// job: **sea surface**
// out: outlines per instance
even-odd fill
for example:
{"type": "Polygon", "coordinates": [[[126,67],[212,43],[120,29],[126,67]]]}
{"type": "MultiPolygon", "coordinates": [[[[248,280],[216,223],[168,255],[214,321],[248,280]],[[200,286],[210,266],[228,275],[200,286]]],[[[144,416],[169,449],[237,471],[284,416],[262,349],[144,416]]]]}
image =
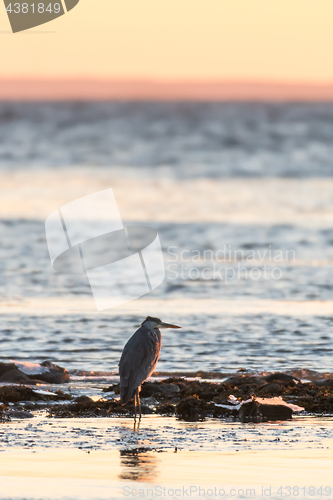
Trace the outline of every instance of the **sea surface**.
{"type": "Polygon", "coordinates": [[[121,103],[93,103],[67,102],[63,103],[0,103],[0,160],[3,168],[33,167],[54,168],[82,165],[134,167],[138,169],[149,168],[153,177],[162,166],[178,179],[194,178],[249,177],[267,176],[292,178],[317,177],[331,177],[333,172],[332,160],[333,154],[333,103],[325,103],[210,103],[142,103],[137,102],[121,103]]]}
{"type": "MultiPolygon", "coordinates": [[[[71,376],[70,384],[60,387],[74,396],[87,395],[96,399],[115,396],[102,390],[118,380],[118,362],[124,345],[148,313],[182,326],[182,330],[163,330],[162,350],[155,377],[160,378],[176,375],[221,381],[235,372],[264,373],[283,371],[307,381],[333,377],[333,103],[325,103],[95,103],[16,103],[0,103],[0,361],[18,360],[27,365],[49,360],[66,368],[71,376]],[[97,311],[87,276],[55,273],[50,262],[44,228],[45,219],[58,208],[78,198],[112,187],[124,225],[146,225],[158,230],[167,275],[163,283],[151,293],[117,308],[97,311]]],[[[302,498],[332,498],[332,416],[318,417],[295,415],[290,422],[239,423],[226,418],[193,423],[155,415],[143,416],[140,431],[134,432],[131,418],[48,419],[45,401],[38,402],[32,411],[34,418],[1,423],[0,438],[1,499],[52,499],[73,500],[136,497],[139,486],[145,498],[156,498],[155,487],[167,488],[165,498],[179,498],[176,488],[223,486],[226,498],[244,499],[244,487],[255,487],[255,498],[275,498],[301,493],[302,498]]],[[[203,498],[196,488],[191,498],[203,498]]],[[[57,390],[59,386],[45,386],[43,390],[57,390]]]]}
{"type": "Polygon", "coordinates": [[[0,354],[2,362],[12,359],[37,362],[47,359],[66,367],[74,377],[116,377],[118,361],[124,344],[147,314],[153,312],[165,320],[182,326],[181,333],[164,331],[161,356],[157,369],[162,374],[180,373],[186,375],[204,372],[221,376],[241,369],[251,371],[297,370],[307,379],[328,376],[333,370],[333,104],[219,103],[0,103],[0,354]],[[97,312],[86,275],[61,275],[52,269],[47,248],[44,225],[45,218],[64,203],[109,187],[113,188],[124,223],[152,226],[158,231],[164,255],[166,279],[156,290],[118,310],[97,312]],[[43,306],[58,303],[57,312],[43,306]]]}

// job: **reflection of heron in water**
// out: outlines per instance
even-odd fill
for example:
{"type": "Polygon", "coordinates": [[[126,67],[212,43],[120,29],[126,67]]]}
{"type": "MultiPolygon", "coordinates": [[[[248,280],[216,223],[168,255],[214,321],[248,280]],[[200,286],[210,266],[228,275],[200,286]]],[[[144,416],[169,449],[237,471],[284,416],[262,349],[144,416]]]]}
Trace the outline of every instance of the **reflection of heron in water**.
{"type": "Polygon", "coordinates": [[[153,480],[157,475],[157,466],[159,461],[156,452],[152,452],[143,447],[130,450],[120,450],[120,461],[123,466],[123,472],[119,475],[119,479],[125,480],[140,481],[148,482],[153,480]]]}
{"type": "Polygon", "coordinates": [[[137,413],[137,405],[139,408],[139,415],[141,420],[141,406],[139,394],[143,382],[153,373],[160,355],[161,343],[161,328],[181,328],[181,327],[166,323],[157,318],[148,316],[141,325],[141,326],[128,341],[125,346],[119,363],[120,385],[120,395],[121,403],[125,404],[134,397],[135,413],[135,420],[137,413]]]}

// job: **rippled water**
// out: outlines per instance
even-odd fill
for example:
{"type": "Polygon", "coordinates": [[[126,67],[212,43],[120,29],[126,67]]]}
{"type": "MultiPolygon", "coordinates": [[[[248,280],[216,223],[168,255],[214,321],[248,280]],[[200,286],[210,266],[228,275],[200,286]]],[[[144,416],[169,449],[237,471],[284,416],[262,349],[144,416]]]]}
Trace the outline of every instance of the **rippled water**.
{"type": "Polygon", "coordinates": [[[73,165],[92,165],[149,167],[154,170],[160,166],[166,166],[173,176],[180,178],[193,177],[268,176],[307,177],[332,175],[333,137],[333,103],[302,104],[234,103],[67,103],[0,103],[0,159],[2,166],[7,168],[20,166],[67,167],[73,165]]]}
{"type": "Polygon", "coordinates": [[[143,318],[139,300],[128,308],[110,315],[89,309],[74,310],[73,301],[92,297],[87,277],[56,274],[51,268],[44,234],[44,218],[61,204],[106,187],[113,187],[125,222],[151,225],[158,230],[164,254],[167,276],[164,283],[147,298],[161,301],[157,312],[163,319],[183,325],[181,333],[165,332],[158,371],[189,373],[200,371],[228,373],[241,368],[253,371],[299,369],[332,372],[333,315],[315,310],[333,299],[333,149],[333,104],[319,104],[111,103],[21,104],[3,102],[0,106],[0,308],[0,350],[2,359],[53,360],[70,370],[115,373],[123,345],[143,318]],[[29,310],[31,300],[42,303],[46,299],[63,301],[64,312],[38,314],[29,310]],[[173,299],[180,306],[185,299],[194,305],[185,312],[168,310],[167,303],[173,299]],[[270,311],[248,312],[248,305],[257,300],[272,304],[270,311]],[[293,310],[305,301],[313,307],[313,314],[304,309],[298,314],[293,310]],[[237,304],[237,314],[226,310],[228,303],[237,304]],[[221,307],[210,311],[209,302],[220,301],[221,307]],[[281,312],[280,302],[290,305],[289,313],[281,312]],[[25,309],[13,312],[11,308],[24,304],[25,309]],[[275,260],[278,251],[283,258],[275,260]]]}
{"type": "MultiPolygon", "coordinates": [[[[233,316],[222,314],[199,314],[183,315],[176,313],[171,320],[183,326],[181,333],[167,330],[163,332],[162,351],[158,366],[158,372],[171,372],[176,371],[183,374],[199,371],[229,373],[241,368],[256,371],[283,370],[301,368],[327,372],[332,371],[332,358],[333,340],[332,335],[333,317],[291,317],[279,315],[265,314],[256,315],[248,314],[233,316]]],[[[0,347],[2,359],[21,359],[40,360],[51,359],[71,370],[89,370],[109,374],[117,372],[117,366],[124,343],[135,330],[135,326],[141,319],[139,315],[108,316],[104,314],[68,314],[64,316],[36,316],[12,314],[8,313],[2,316],[0,347]]]]}

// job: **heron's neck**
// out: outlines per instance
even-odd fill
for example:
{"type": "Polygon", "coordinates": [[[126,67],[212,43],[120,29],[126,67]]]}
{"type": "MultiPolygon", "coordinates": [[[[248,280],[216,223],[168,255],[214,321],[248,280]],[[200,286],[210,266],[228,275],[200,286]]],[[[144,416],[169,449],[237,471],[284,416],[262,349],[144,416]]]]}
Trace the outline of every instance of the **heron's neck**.
{"type": "Polygon", "coordinates": [[[157,337],[159,343],[161,343],[161,332],[158,328],[154,328],[153,332],[154,332],[157,337]]]}

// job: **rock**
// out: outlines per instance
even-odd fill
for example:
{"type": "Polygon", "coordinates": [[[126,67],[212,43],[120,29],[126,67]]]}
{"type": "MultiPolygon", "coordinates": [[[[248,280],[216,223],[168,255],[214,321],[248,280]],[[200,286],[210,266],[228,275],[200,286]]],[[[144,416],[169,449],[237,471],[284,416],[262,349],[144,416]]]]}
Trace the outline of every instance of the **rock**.
{"type": "Polygon", "coordinates": [[[59,391],[55,394],[43,392],[43,394],[39,394],[38,391],[34,391],[31,387],[24,386],[26,385],[14,386],[9,385],[7,386],[0,386],[0,399],[4,404],[21,402],[32,401],[56,401],[65,397],[65,395],[59,391]]]}
{"type": "MultiPolygon", "coordinates": [[[[145,404],[141,401],[141,413],[144,414],[154,414],[155,412],[156,411],[145,404]]],[[[130,410],[131,414],[133,415],[135,414],[135,410],[134,401],[131,400],[130,402],[123,406],[121,407],[125,410],[130,410]]],[[[139,412],[139,411],[137,408],[137,417],[139,412]]],[[[112,411],[108,412],[111,413],[111,412],[112,411]]]]}
{"type": "Polygon", "coordinates": [[[18,369],[14,363],[8,363],[0,362],[0,377],[2,377],[7,371],[14,370],[18,370],[18,369]]]}
{"type": "Polygon", "coordinates": [[[65,369],[58,366],[48,361],[44,362],[40,365],[49,369],[44,373],[26,374],[21,370],[13,363],[0,363],[0,382],[19,383],[34,384],[44,382],[51,384],[58,384],[65,383],[69,382],[70,378],[68,373],[65,369]]]}
{"type": "Polygon", "coordinates": [[[74,399],[74,402],[77,403],[84,403],[86,404],[93,403],[93,399],[87,396],[83,396],[85,395],[81,396],[80,396],[74,399]]]}
{"type": "Polygon", "coordinates": [[[25,408],[29,410],[33,410],[36,409],[36,408],[38,404],[34,402],[26,402],[24,406],[25,408]]]}
{"type": "Polygon", "coordinates": [[[265,395],[263,396],[269,395],[273,396],[282,394],[283,390],[281,386],[279,384],[275,383],[270,383],[272,384],[267,384],[262,387],[256,394],[261,395],[265,395]]]}
{"type": "Polygon", "coordinates": [[[166,396],[172,396],[180,391],[178,385],[174,384],[165,383],[159,382],[147,382],[142,385],[140,396],[143,398],[157,395],[158,394],[166,396]]]}
{"type": "Polygon", "coordinates": [[[164,415],[169,415],[167,416],[174,415],[175,413],[175,406],[169,403],[165,403],[167,404],[162,404],[157,406],[156,409],[156,413],[164,415]]]}
{"type": "Polygon", "coordinates": [[[5,405],[1,404],[0,407],[0,422],[6,422],[10,421],[10,419],[8,415],[5,413],[7,413],[5,405]]]}
{"type": "Polygon", "coordinates": [[[41,366],[48,367],[49,371],[44,373],[31,375],[28,375],[29,378],[34,379],[40,380],[50,384],[58,384],[67,383],[70,381],[70,377],[67,371],[63,368],[49,361],[45,361],[41,363],[41,366]]]}
{"type": "Polygon", "coordinates": [[[141,402],[145,405],[157,405],[158,403],[158,401],[152,396],[148,397],[150,398],[142,398],[141,396],[141,402]]]}
{"type": "Polygon", "coordinates": [[[142,404],[141,405],[141,410],[142,414],[154,414],[155,412],[154,410],[149,407],[142,404]]]}
{"type": "Polygon", "coordinates": [[[228,378],[224,383],[224,384],[228,384],[232,386],[251,385],[260,385],[264,381],[262,378],[254,376],[243,374],[245,375],[239,375],[228,378]]]}
{"type": "Polygon", "coordinates": [[[333,379],[323,379],[325,380],[321,380],[314,382],[314,385],[321,387],[328,387],[333,389],[333,379]]]}
{"type": "Polygon", "coordinates": [[[0,378],[0,382],[18,383],[25,382],[29,379],[27,375],[16,368],[17,369],[11,369],[3,373],[3,374],[0,378]]]}
{"type": "Polygon", "coordinates": [[[178,403],[176,407],[176,413],[178,418],[182,419],[186,421],[192,421],[203,420],[209,412],[213,413],[214,405],[206,402],[202,400],[195,396],[192,396],[185,398],[178,403]]]}
{"type": "Polygon", "coordinates": [[[14,411],[9,411],[5,414],[11,418],[18,419],[23,419],[34,418],[34,414],[33,416],[29,411],[25,411],[13,410],[14,411]]]}
{"type": "Polygon", "coordinates": [[[287,406],[283,405],[276,405],[262,404],[254,400],[243,404],[239,410],[238,415],[241,422],[259,422],[266,421],[287,420],[292,418],[292,409],[287,406]]]}
{"type": "Polygon", "coordinates": [[[265,381],[269,383],[277,381],[280,381],[286,383],[291,383],[295,384],[295,382],[300,382],[302,381],[298,378],[281,372],[277,372],[270,375],[264,377],[265,381]]]}
{"type": "Polygon", "coordinates": [[[115,394],[119,394],[120,392],[120,384],[113,384],[108,387],[102,388],[103,392],[115,392],[115,394]]]}

